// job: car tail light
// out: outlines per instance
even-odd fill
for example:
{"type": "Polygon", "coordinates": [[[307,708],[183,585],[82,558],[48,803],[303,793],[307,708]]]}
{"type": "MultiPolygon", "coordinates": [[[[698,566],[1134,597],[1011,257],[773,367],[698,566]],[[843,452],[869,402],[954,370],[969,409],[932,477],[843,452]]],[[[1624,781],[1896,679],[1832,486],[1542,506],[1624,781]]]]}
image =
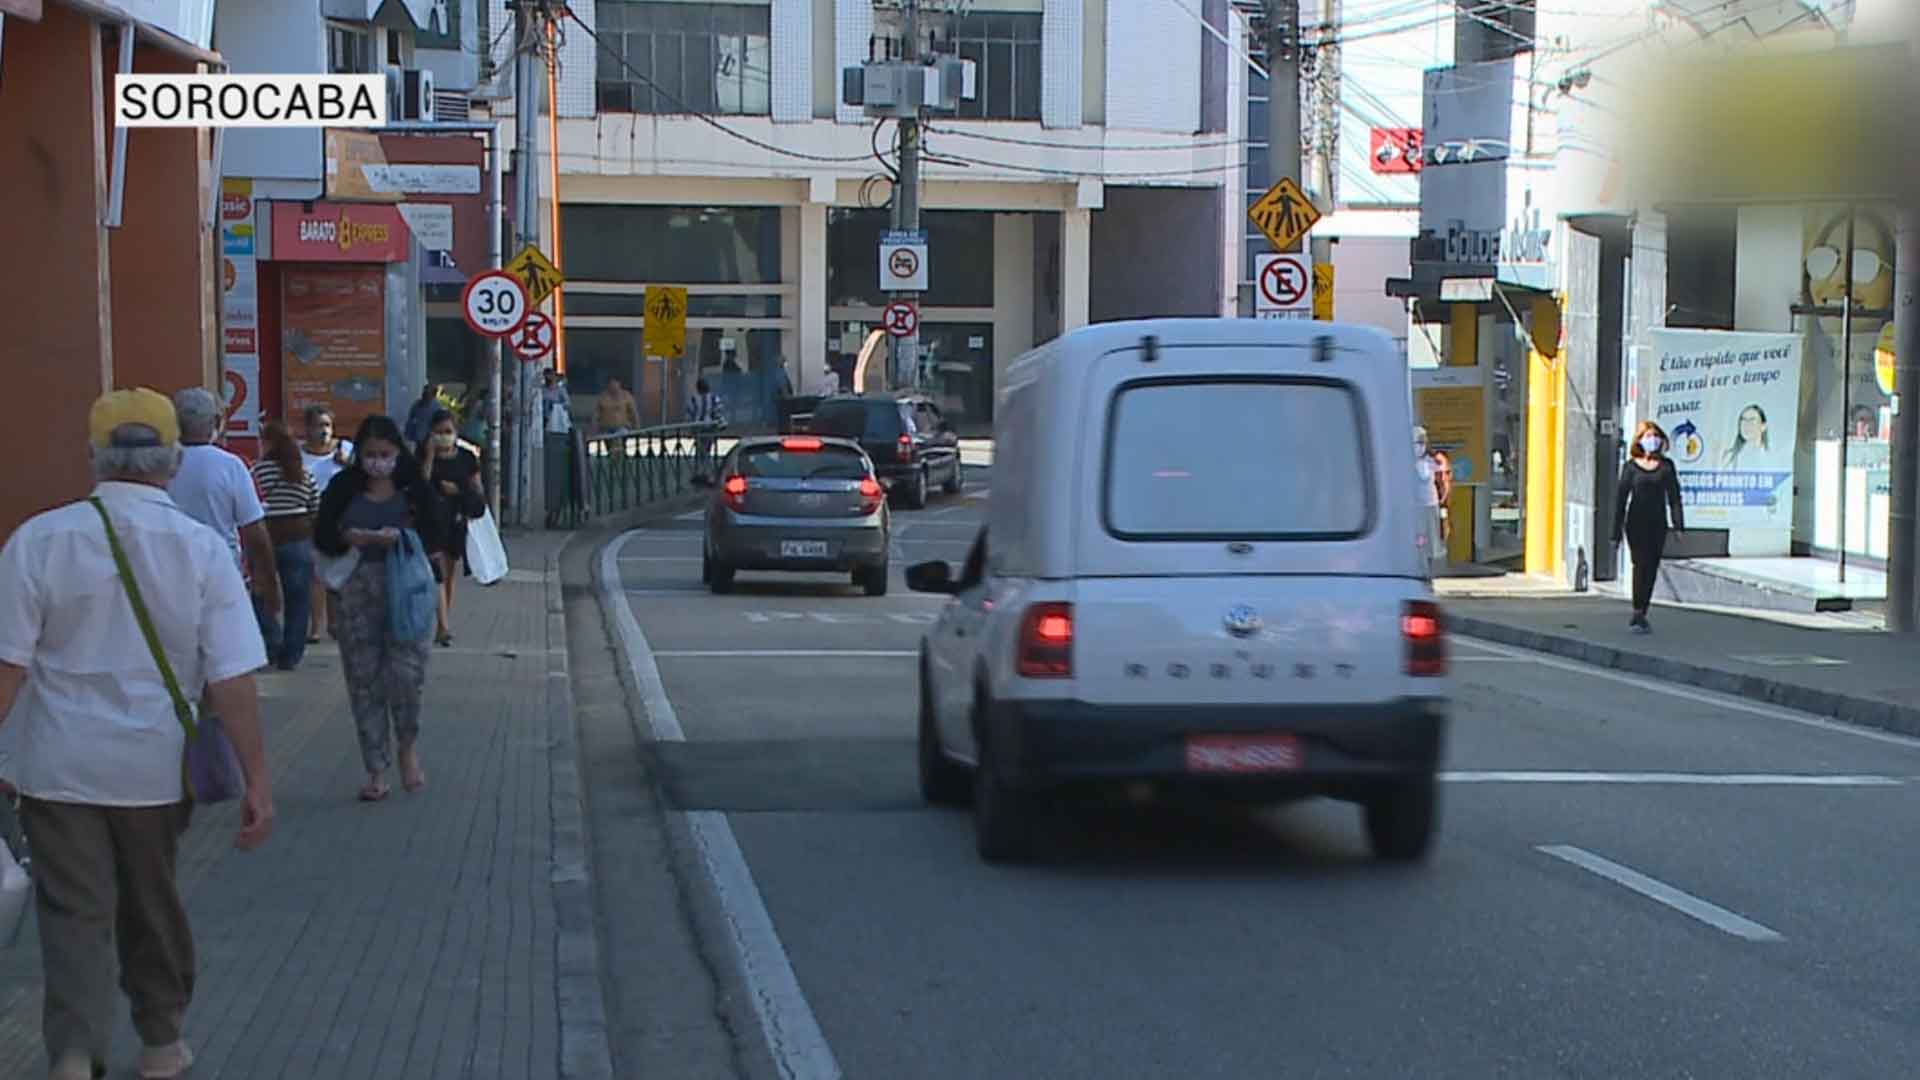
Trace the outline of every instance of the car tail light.
{"type": "Polygon", "coordinates": [[[885,491],[873,477],[867,476],[860,481],[858,490],[862,500],[864,513],[870,513],[877,509],[884,499],[885,491]]]}
{"type": "Polygon", "coordinates": [[[1019,638],[1017,667],[1021,676],[1028,678],[1066,678],[1072,676],[1072,647],[1074,632],[1072,605],[1065,603],[1039,603],[1028,608],[1023,619],[1019,638]]]}
{"type": "Polygon", "coordinates": [[[791,452],[816,452],[822,449],[823,444],[820,439],[808,437],[795,437],[782,440],[782,449],[791,452]]]}
{"type": "Polygon", "coordinates": [[[1402,633],[1407,645],[1407,674],[1420,677],[1444,676],[1447,672],[1447,655],[1443,621],[1439,606],[1431,601],[1411,601],[1407,605],[1402,618],[1402,633]]]}
{"type": "Polygon", "coordinates": [[[896,454],[897,460],[901,462],[910,462],[912,458],[913,441],[910,435],[903,434],[897,439],[896,454]]]}
{"type": "Polygon", "coordinates": [[[727,479],[723,486],[723,492],[729,506],[735,509],[739,509],[744,505],[748,484],[745,477],[736,475],[727,479]]]}

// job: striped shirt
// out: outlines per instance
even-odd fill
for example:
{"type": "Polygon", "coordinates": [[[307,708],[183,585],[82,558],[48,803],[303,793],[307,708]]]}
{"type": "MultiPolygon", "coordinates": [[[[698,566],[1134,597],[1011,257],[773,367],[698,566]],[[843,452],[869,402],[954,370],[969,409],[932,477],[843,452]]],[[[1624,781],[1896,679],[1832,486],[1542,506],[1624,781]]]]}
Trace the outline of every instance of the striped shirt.
{"type": "Polygon", "coordinates": [[[689,422],[726,426],[726,408],[724,399],[719,393],[709,392],[704,395],[696,394],[689,398],[687,409],[689,422]]]}
{"type": "Polygon", "coordinates": [[[300,516],[317,513],[321,496],[310,475],[304,473],[296,480],[286,478],[278,462],[263,458],[252,467],[253,478],[261,494],[267,518],[278,518],[300,516]]]}

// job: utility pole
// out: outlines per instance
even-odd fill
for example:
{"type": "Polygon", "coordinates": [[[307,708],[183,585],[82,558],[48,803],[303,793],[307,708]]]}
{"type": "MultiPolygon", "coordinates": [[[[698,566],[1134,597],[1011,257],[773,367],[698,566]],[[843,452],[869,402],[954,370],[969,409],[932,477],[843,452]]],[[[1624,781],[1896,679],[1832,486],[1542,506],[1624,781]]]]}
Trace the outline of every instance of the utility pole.
{"type": "MultiPolygon", "coordinates": [[[[916,106],[911,115],[902,116],[899,122],[899,176],[894,199],[894,226],[900,233],[917,236],[921,227],[920,178],[923,106],[916,106]]],[[[920,335],[917,321],[911,334],[893,338],[893,380],[896,386],[904,382],[918,390],[921,382],[919,356],[920,335]]],[[[925,60],[920,34],[918,0],[904,0],[905,61],[910,65],[923,65],[925,60]]],[[[900,293],[897,298],[918,304],[919,294],[900,293]]]]}
{"type": "MultiPolygon", "coordinates": [[[[1305,147],[1305,120],[1302,91],[1304,50],[1301,38],[1301,0],[1266,0],[1266,47],[1269,82],[1269,138],[1270,183],[1288,178],[1306,189],[1323,215],[1333,210],[1331,181],[1333,146],[1326,117],[1332,114],[1337,131],[1337,109],[1319,108],[1313,175],[1309,184],[1305,147]]],[[[1303,245],[1315,266],[1331,263],[1331,240],[1315,237],[1303,245]]],[[[1328,27],[1323,37],[1330,40],[1336,32],[1330,25],[1337,22],[1340,0],[1323,0],[1328,27]]],[[[1315,57],[1321,66],[1337,55],[1337,45],[1329,43],[1314,47],[1315,57]]],[[[1324,77],[1320,89],[1323,99],[1334,90],[1324,77]]]]}
{"type": "Polygon", "coordinates": [[[1920,629],[1920,525],[1920,310],[1916,310],[1916,290],[1920,288],[1920,269],[1910,261],[1920,256],[1920,210],[1909,190],[1898,221],[1896,245],[1895,330],[1895,411],[1892,436],[1890,531],[1887,585],[1887,630],[1908,635],[1920,629]]]}
{"type": "MultiPolygon", "coordinates": [[[[535,145],[539,94],[538,59],[547,12],[544,0],[509,0],[514,16],[515,149],[513,159],[513,198],[516,252],[535,240],[538,203],[535,145]]],[[[543,456],[544,423],[539,402],[535,401],[535,382],[531,364],[515,363],[513,466],[509,485],[515,523],[525,525],[537,520],[531,512],[534,463],[543,456]]]]}

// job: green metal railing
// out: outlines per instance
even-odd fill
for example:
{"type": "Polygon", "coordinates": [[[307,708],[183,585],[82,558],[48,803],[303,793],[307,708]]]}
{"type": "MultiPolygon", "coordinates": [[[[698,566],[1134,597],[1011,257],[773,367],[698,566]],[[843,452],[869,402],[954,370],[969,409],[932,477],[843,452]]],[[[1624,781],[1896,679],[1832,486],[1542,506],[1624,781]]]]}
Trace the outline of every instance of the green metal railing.
{"type": "MultiPolygon", "coordinates": [[[[576,492],[562,518],[568,524],[637,509],[692,491],[691,478],[698,473],[712,471],[721,452],[717,446],[718,425],[685,423],[640,429],[622,434],[598,436],[586,440],[585,492],[576,492]]],[[[579,476],[579,470],[570,470],[570,475],[579,476]]]]}

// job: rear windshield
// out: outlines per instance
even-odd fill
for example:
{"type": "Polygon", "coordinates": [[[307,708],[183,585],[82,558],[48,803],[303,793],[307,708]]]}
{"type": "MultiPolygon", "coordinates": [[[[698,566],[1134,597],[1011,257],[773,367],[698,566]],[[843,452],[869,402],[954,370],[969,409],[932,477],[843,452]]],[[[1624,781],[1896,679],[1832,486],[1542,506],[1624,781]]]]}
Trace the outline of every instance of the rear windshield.
{"type": "Polygon", "coordinates": [[[1105,510],[1108,531],[1123,539],[1176,540],[1249,538],[1307,540],[1352,539],[1371,528],[1373,495],[1361,401],[1346,383],[1313,380],[1211,380],[1141,383],[1122,388],[1113,401],[1108,434],[1105,510]]]}
{"type": "Polygon", "coordinates": [[[817,450],[803,451],[787,451],[776,442],[763,445],[743,448],[739,460],[739,470],[742,475],[751,478],[806,479],[862,479],[868,474],[862,454],[848,447],[826,445],[817,450]]]}
{"type": "Polygon", "coordinates": [[[874,402],[870,403],[848,403],[823,406],[817,411],[811,426],[816,433],[873,441],[891,441],[903,433],[899,406],[892,402],[874,402]]]}

